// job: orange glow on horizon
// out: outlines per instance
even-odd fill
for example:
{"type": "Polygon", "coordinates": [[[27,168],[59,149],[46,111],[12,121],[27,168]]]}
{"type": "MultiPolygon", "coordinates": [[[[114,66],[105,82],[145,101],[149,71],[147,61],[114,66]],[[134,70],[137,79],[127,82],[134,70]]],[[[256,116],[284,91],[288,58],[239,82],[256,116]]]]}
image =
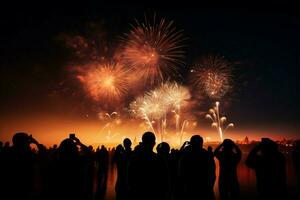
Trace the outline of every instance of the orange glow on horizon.
{"type": "MultiPolygon", "coordinates": [[[[104,144],[111,147],[121,143],[124,138],[127,137],[137,144],[140,140],[143,133],[148,130],[144,123],[140,121],[130,119],[126,120],[117,120],[118,126],[111,128],[111,133],[108,138],[108,129],[105,128],[105,123],[99,120],[93,120],[88,118],[84,119],[61,119],[53,116],[51,117],[39,117],[25,118],[16,120],[6,119],[0,119],[1,124],[0,129],[0,141],[11,141],[13,134],[22,131],[33,135],[39,142],[48,146],[55,144],[59,144],[62,140],[68,137],[70,133],[75,133],[78,138],[86,145],[91,145],[95,147],[104,144]]],[[[268,130],[232,129],[225,134],[223,139],[230,138],[234,140],[243,140],[247,135],[250,140],[260,140],[261,137],[269,137],[275,140],[281,140],[284,138],[288,139],[297,137],[294,131],[286,132],[284,136],[275,130],[268,130]]],[[[197,134],[201,135],[204,139],[204,141],[215,142],[213,141],[219,142],[219,136],[217,131],[208,127],[201,126],[196,128],[183,134],[182,142],[188,140],[192,135],[197,134]]],[[[179,145],[180,138],[178,134],[176,136],[176,129],[172,130],[167,130],[164,136],[164,141],[169,142],[174,147],[178,147],[179,145]]],[[[159,134],[157,134],[157,143],[159,143],[161,138],[159,134]]]]}

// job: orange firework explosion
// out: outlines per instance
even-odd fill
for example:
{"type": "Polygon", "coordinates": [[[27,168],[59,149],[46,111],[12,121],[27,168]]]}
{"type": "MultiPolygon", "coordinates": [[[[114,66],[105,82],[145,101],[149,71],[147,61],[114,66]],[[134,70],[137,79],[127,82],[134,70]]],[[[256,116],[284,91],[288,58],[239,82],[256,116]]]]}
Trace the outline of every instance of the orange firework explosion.
{"type": "Polygon", "coordinates": [[[121,64],[117,63],[107,63],[101,64],[91,65],[87,71],[82,75],[78,76],[79,80],[83,83],[86,90],[91,97],[95,100],[104,103],[109,103],[122,100],[123,95],[127,93],[127,86],[129,77],[128,76],[128,71],[121,64]]]}
{"type": "Polygon", "coordinates": [[[231,74],[232,64],[223,57],[217,56],[204,56],[200,61],[191,71],[194,75],[193,76],[193,81],[196,86],[201,88],[209,97],[213,99],[217,99],[223,97],[231,88],[231,74]]]}
{"type": "Polygon", "coordinates": [[[172,21],[168,22],[164,18],[157,22],[155,15],[153,21],[149,21],[146,17],[144,23],[140,23],[136,20],[136,26],[132,26],[132,30],[127,34],[125,34],[124,45],[124,49],[123,56],[125,63],[135,69],[146,82],[152,84],[158,81],[164,80],[166,75],[170,76],[176,72],[177,65],[183,63],[183,58],[182,43],[184,39],[183,36],[182,31],[177,31],[177,30],[172,21]]]}

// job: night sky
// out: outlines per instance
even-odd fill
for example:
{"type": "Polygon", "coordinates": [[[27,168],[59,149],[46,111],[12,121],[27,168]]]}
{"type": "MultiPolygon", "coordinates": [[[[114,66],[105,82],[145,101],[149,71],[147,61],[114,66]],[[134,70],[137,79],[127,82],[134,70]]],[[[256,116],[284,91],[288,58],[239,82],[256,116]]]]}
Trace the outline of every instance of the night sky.
{"type": "Polygon", "coordinates": [[[40,3],[37,8],[31,5],[9,6],[1,13],[0,50],[0,95],[1,100],[0,109],[0,134],[5,135],[4,131],[14,123],[8,125],[7,121],[16,121],[33,116],[47,115],[62,118],[79,119],[87,113],[93,116],[93,106],[72,82],[65,80],[69,77],[66,67],[71,58],[70,53],[59,39],[59,35],[66,33],[83,33],[87,23],[103,21],[107,24],[109,36],[112,41],[117,41],[120,34],[127,31],[135,18],[142,19],[145,12],[155,12],[160,16],[174,21],[177,27],[184,30],[186,38],[186,68],[181,71],[186,72],[194,61],[202,55],[209,53],[222,55],[236,63],[234,70],[234,88],[223,102],[228,102],[225,107],[226,114],[241,128],[275,127],[284,133],[288,129],[297,135],[299,116],[300,85],[298,81],[300,60],[300,15],[290,9],[281,8],[253,8],[225,6],[213,6],[173,5],[158,5],[150,7],[132,4],[106,5],[89,3],[85,5],[77,4],[60,6],[40,3]]]}

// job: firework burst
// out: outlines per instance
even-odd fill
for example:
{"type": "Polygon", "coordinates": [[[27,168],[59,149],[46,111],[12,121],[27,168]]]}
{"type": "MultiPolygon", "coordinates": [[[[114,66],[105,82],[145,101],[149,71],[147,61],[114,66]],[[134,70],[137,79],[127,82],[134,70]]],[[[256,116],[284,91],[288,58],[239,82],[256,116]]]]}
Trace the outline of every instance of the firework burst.
{"type": "Polygon", "coordinates": [[[167,82],[163,84],[157,89],[159,94],[163,96],[165,104],[166,111],[165,112],[169,111],[171,109],[175,116],[176,132],[179,133],[180,125],[181,111],[181,107],[187,103],[187,102],[191,97],[189,90],[187,88],[180,85],[175,82],[171,83],[167,82]]]}
{"type": "Polygon", "coordinates": [[[232,77],[231,72],[232,68],[232,64],[223,57],[219,56],[204,56],[200,61],[191,71],[193,74],[193,82],[195,86],[200,87],[202,91],[204,91],[207,96],[213,99],[218,99],[224,96],[231,88],[232,77]]]}
{"type": "Polygon", "coordinates": [[[141,97],[136,98],[136,100],[130,103],[129,108],[131,112],[135,117],[145,120],[146,124],[151,128],[154,133],[156,132],[153,126],[153,122],[150,118],[149,115],[151,110],[150,106],[147,102],[145,96],[141,97]]]}
{"type": "Polygon", "coordinates": [[[122,98],[127,92],[128,80],[129,79],[128,75],[128,71],[120,63],[114,63],[110,63],[89,65],[88,69],[82,74],[77,76],[80,81],[84,84],[84,88],[88,93],[94,100],[99,102],[106,103],[119,102],[122,98]]]}
{"type": "Polygon", "coordinates": [[[226,124],[227,120],[228,119],[224,116],[220,116],[220,103],[218,102],[216,102],[214,108],[210,109],[208,114],[206,114],[206,118],[210,120],[211,120],[212,124],[211,125],[212,127],[217,129],[218,132],[220,137],[220,140],[222,143],[223,139],[223,135],[225,131],[229,128],[234,127],[234,124],[232,123],[226,124]]]}
{"type": "Polygon", "coordinates": [[[164,116],[168,109],[168,104],[167,106],[166,100],[160,90],[152,90],[144,95],[144,102],[145,106],[143,107],[147,113],[148,116],[153,119],[158,120],[162,118],[164,116]]]}
{"type": "Polygon", "coordinates": [[[130,104],[130,109],[133,115],[144,120],[145,120],[146,123],[152,130],[155,134],[158,133],[161,135],[161,141],[163,141],[163,136],[165,132],[167,123],[166,118],[167,112],[169,108],[169,105],[167,104],[165,96],[163,94],[161,89],[155,89],[138,98],[130,104]]]}
{"type": "Polygon", "coordinates": [[[156,89],[151,91],[147,93],[142,97],[137,98],[133,103],[131,106],[131,110],[132,110],[137,113],[135,114],[140,118],[145,120],[146,124],[152,129],[154,133],[159,133],[161,137],[161,141],[163,141],[163,136],[165,133],[167,122],[166,117],[169,105],[166,103],[165,98],[162,94],[160,90],[156,89]]]}
{"type": "Polygon", "coordinates": [[[167,83],[162,84],[160,88],[159,87],[160,92],[164,97],[166,102],[172,106],[175,108],[173,109],[180,109],[191,97],[189,90],[187,88],[180,85],[175,82],[171,83],[169,82],[165,82],[167,83]]]}
{"type": "Polygon", "coordinates": [[[182,32],[177,30],[172,21],[167,21],[164,19],[157,20],[155,15],[153,20],[148,20],[145,16],[145,22],[141,23],[137,21],[135,25],[132,25],[131,31],[124,36],[124,48],[123,57],[125,62],[139,73],[141,79],[145,80],[145,82],[152,84],[158,81],[164,80],[166,75],[175,74],[178,64],[183,64],[183,40],[184,40],[182,32]]]}
{"type": "Polygon", "coordinates": [[[176,130],[179,134],[180,128],[180,119],[181,115],[180,110],[183,105],[185,105],[185,101],[189,100],[190,94],[188,89],[174,82],[174,83],[167,82],[162,84],[157,88],[153,90],[138,98],[130,104],[130,109],[134,116],[141,119],[145,120],[146,124],[155,132],[160,133],[162,142],[163,140],[163,136],[166,134],[168,114],[172,111],[175,113],[176,130]],[[158,131],[154,131],[155,128],[158,131]]]}

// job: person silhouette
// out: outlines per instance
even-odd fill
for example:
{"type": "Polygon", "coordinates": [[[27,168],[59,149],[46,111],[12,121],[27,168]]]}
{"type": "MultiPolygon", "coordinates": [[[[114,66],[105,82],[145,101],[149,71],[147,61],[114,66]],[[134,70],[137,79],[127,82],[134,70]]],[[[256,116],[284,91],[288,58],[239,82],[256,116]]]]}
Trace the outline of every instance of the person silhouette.
{"type": "Polygon", "coordinates": [[[57,150],[57,157],[53,164],[51,173],[51,177],[49,177],[49,195],[46,197],[49,199],[71,199],[73,200],[86,199],[88,195],[86,190],[86,181],[87,175],[85,170],[89,164],[89,160],[91,153],[89,148],[80,142],[80,141],[77,137],[65,139],[61,142],[57,150]],[[78,147],[80,147],[80,152],[78,147]]]}
{"type": "MultiPolygon", "coordinates": [[[[6,162],[3,149],[3,143],[4,142],[0,141],[0,163],[2,163],[6,162]]],[[[0,194],[4,194],[2,192],[2,190],[4,184],[2,179],[0,182],[0,194]]],[[[0,167],[0,177],[2,177],[3,170],[5,170],[5,167],[4,169],[3,164],[1,164],[0,167]]]]}
{"type": "Polygon", "coordinates": [[[300,197],[300,140],[296,140],[294,143],[293,148],[292,155],[294,168],[296,176],[298,189],[298,197],[300,197]]]}
{"type": "Polygon", "coordinates": [[[6,141],[8,142],[5,142],[4,147],[5,148],[9,149],[10,147],[10,142],[6,141]]]}
{"type": "Polygon", "coordinates": [[[97,172],[97,182],[96,199],[104,199],[106,194],[107,184],[108,175],[109,163],[109,152],[105,146],[101,144],[101,148],[97,150],[96,154],[97,172]]]}
{"type": "Polygon", "coordinates": [[[168,199],[171,199],[172,191],[174,187],[173,186],[171,182],[172,180],[176,181],[170,176],[174,175],[172,173],[172,169],[171,165],[173,164],[171,159],[170,152],[170,146],[169,144],[165,142],[160,142],[162,143],[158,144],[156,148],[157,154],[164,162],[167,167],[168,177],[169,179],[166,186],[164,186],[165,189],[166,187],[169,193],[167,194],[169,195],[168,199]]]}
{"type": "Polygon", "coordinates": [[[1,150],[0,155],[0,163],[1,161],[0,168],[0,175],[1,179],[0,184],[0,190],[1,198],[3,199],[7,199],[11,198],[10,193],[14,191],[9,191],[13,189],[13,182],[11,178],[11,173],[13,173],[11,166],[12,164],[12,160],[11,149],[9,145],[9,142],[5,142],[5,143],[1,150]]]}
{"type": "Polygon", "coordinates": [[[255,170],[256,176],[258,194],[260,199],[285,199],[287,194],[286,181],[286,170],[285,172],[286,167],[285,158],[283,154],[278,150],[278,146],[275,142],[268,138],[262,138],[261,142],[250,151],[248,156],[246,160],[246,165],[251,168],[255,170]]]}
{"type": "Polygon", "coordinates": [[[207,149],[208,153],[212,156],[214,156],[213,148],[210,146],[208,146],[207,149]]]}
{"type": "Polygon", "coordinates": [[[119,200],[125,200],[130,199],[128,190],[127,185],[127,169],[129,161],[130,158],[132,154],[131,145],[132,144],[130,139],[126,137],[123,141],[123,147],[122,145],[118,145],[115,152],[114,156],[114,160],[117,166],[117,170],[118,174],[116,183],[115,187],[116,195],[116,199],[119,200]]]}
{"type": "Polygon", "coordinates": [[[19,132],[14,135],[12,139],[13,145],[9,150],[9,155],[8,159],[5,164],[6,164],[6,173],[5,177],[2,177],[5,181],[7,185],[6,187],[6,191],[4,191],[7,195],[8,199],[31,199],[33,194],[33,190],[35,175],[35,168],[37,161],[37,155],[32,149],[30,145],[32,144],[36,145],[37,149],[40,151],[42,147],[32,136],[28,134],[23,132],[19,132]]]}
{"type": "Polygon", "coordinates": [[[88,152],[86,155],[84,149],[81,149],[81,155],[83,152],[85,158],[84,163],[84,173],[83,171],[85,178],[83,185],[84,185],[84,191],[86,199],[87,200],[92,200],[94,195],[94,187],[93,189],[94,184],[95,166],[95,159],[94,152],[95,154],[94,147],[91,145],[90,145],[86,148],[88,148],[88,152]]]}
{"type": "Polygon", "coordinates": [[[151,132],[145,132],[142,137],[142,142],[140,145],[139,150],[135,152],[129,161],[128,170],[128,183],[131,199],[138,200],[142,199],[145,200],[152,200],[154,199],[163,200],[167,199],[168,195],[168,187],[165,186],[168,185],[168,174],[167,167],[164,161],[153,152],[153,148],[155,144],[155,135],[151,132]]]}
{"type": "MultiPolygon", "coordinates": [[[[3,161],[2,159],[3,159],[3,154],[4,154],[4,151],[3,150],[5,148],[3,147],[3,142],[2,141],[0,141],[0,161],[3,161]]],[[[2,167],[0,166],[0,167],[2,167]]],[[[0,169],[1,169],[1,168],[0,169]]]]}
{"type": "Polygon", "coordinates": [[[198,135],[193,135],[190,140],[190,144],[185,147],[186,150],[184,150],[179,162],[179,174],[182,187],[183,190],[181,195],[183,200],[184,199],[194,200],[198,199],[209,200],[214,199],[214,194],[213,189],[215,178],[215,164],[213,156],[209,154],[209,152],[203,148],[203,138],[198,135]]]}
{"type": "Polygon", "coordinates": [[[221,144],[215,149],[214,154],[218,160],[219,162],[219,189],[220,199],[223,200],[228,200],[230,199],[235,200],[239,199],[239,186],[237,172],[237,168],[239,161],[240,163],[242,153],[238,146],[231,140],[229,139],[225,139],[222,144],[221,144]]]}
{"type": "Polygon", "coordinates": [[[168,143],[164,142],[163,142],[159,144],[158,144],[156,148],[157,152],[158,155],[165,159],[166,159],[167,162],[169,155],[170,151],[170,147],[168,143]]]}
{"type": "Polygon", "coordinates": [[[123,140],[123,144],[125,151],[131,152],[132,151],[131,147],[132,143],[130,139],[128,138],[126,138],[123,140]]]}

